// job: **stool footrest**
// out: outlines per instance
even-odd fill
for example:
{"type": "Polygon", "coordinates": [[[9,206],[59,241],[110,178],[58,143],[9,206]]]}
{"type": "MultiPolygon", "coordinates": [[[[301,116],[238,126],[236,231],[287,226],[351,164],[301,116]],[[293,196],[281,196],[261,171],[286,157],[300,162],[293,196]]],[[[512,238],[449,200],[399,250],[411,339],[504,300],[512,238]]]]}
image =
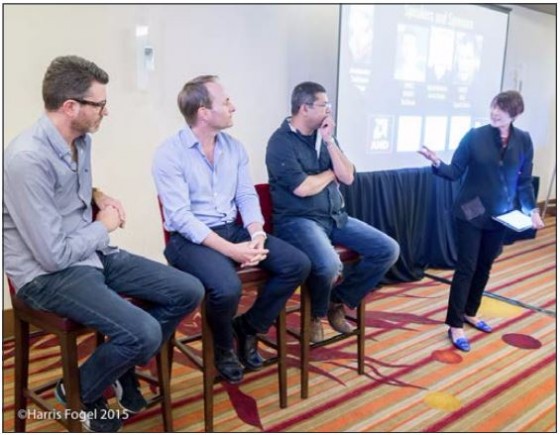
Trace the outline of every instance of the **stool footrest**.
{"type": "Polygon", "coordinates": [[[192,349],[188,346],[181,340],[175,340],[174,345],[201,370],[204,368],[202,357],[199,355],[192,349]]]}

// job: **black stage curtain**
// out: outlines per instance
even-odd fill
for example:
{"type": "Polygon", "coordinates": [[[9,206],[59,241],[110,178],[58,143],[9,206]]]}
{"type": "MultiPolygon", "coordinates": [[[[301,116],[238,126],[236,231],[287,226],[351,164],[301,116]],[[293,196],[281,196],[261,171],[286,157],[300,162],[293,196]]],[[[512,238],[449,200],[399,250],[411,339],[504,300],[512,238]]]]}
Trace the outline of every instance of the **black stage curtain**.
{"type": "MultiPolygon", "coordinates": [[[[399,260],[387,274],[385,282],[405,282],[422,279],[425,268],[454,268],[457,257],[451,207],[459,188],[460,182],[453,183],[433,175],[430,167],[358,173],[352,186],[341,186],[349,215],[368,223],[392,237],[400,244],[401,252],[399,260]]],[[[534,237],[534,230],[519,234],[511,232],[506,237],[506,243],[521,238],[534,237]]]]}

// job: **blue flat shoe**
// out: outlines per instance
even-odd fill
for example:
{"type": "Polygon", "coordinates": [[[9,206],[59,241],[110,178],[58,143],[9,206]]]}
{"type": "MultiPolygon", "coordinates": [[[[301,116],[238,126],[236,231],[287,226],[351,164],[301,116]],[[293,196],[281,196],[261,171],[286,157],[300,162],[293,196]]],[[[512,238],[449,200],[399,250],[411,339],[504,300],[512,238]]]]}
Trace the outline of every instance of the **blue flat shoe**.
{"type": "Polygon", "coordinates": [[[465,318],[465,322],[477,329],[486,333],[488,333],[492,332],[492,327],[482,320],[477,321],[479,322],[474,323],[465,318]]]}
{"type": "Polygon", "coordinates": [[[469,352],[470,350],[470,345],[468,339],[465,337],[458,338],[458,339],[454,341],[452,335],[450,328],[448,331],[448,335],[450,340],[454,346],[455,347],[460,350],[464,352],[469,352]]]}

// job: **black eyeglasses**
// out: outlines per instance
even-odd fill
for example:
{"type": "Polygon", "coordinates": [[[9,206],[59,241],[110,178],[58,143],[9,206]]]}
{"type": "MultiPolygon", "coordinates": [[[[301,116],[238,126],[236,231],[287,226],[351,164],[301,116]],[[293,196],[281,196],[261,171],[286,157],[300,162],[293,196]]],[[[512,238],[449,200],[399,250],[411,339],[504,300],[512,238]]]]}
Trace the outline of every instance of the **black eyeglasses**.
{"type": "Polygon", "coordinates": [[[98,102],[91,101],[82,99],[72,98],[70,99],[77,102],[80,104],[85,105],[89,105],[94,107],[98,107],[100,110],[102,113],[107,103],[107,100],[105,100],[98,102]]]}

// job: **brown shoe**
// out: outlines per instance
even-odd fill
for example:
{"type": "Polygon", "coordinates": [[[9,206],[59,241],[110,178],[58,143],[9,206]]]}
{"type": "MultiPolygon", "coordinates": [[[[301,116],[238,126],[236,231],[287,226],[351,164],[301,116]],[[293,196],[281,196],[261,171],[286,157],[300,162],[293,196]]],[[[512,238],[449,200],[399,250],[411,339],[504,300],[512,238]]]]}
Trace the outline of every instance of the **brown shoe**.
{"type": "Polygon", "coordinates": [[[320,342],[324,340],[324,336],[322,324],[320,318],[312,318],[311,323],[311,330],[310,339],[311,343],[316,343],[320,342]]]}
{"type": "Polygon", "coordinates": [[[330,324],[332,328],[336,331],[340,333],[348,333],[352,332],[354,328],[346,321],[346,317],[343,303],[333,303],[331,302],[328,310],[327,317],[330,324]]]}

